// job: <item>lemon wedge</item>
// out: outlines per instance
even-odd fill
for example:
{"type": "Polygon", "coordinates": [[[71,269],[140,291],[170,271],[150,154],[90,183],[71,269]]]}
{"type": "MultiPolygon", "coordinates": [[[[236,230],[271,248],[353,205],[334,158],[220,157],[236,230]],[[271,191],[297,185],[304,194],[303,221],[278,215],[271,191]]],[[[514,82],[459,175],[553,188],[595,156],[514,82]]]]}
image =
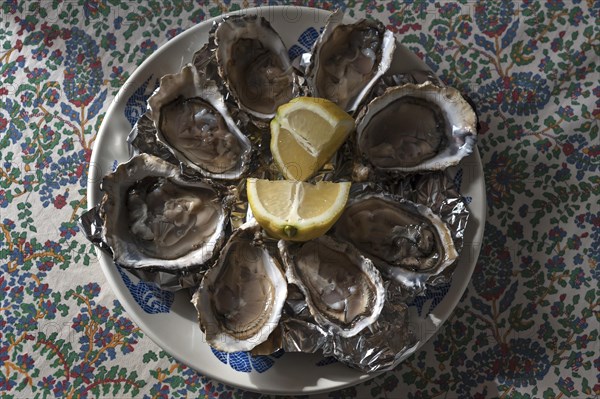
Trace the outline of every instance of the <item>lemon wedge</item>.
{"type": "Polygon", "coordinates": [[[273,237],[293,241],[306,241],[321,236],[335,223],[342,213],[348,198],[351,182],[338,183],[330,182],[319,182],[315,184],[288,180],[280,180],[274,181],[252,178],[247,178],[247,193],[248,201],[254,216],[259,224],[273,237]]]}
{"type": "Polygon", "coordinates": [[[270,123],[271,135],[270,146],[274,161],[285,177],[291,180],[304,181],[314,175],[334,154],[346,139],[354,127],[354,119],[341,108],[329,100],[311,97],[298,97],[279,107],[275,117],[270,123]]]}

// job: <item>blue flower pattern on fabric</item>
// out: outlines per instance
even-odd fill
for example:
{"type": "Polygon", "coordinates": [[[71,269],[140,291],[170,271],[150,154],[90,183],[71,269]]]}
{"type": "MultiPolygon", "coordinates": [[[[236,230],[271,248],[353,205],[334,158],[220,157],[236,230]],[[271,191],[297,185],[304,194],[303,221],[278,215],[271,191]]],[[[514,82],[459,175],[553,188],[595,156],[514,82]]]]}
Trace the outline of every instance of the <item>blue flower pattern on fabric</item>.
{"type": "Polygon", "coordinates": [[[166,291],[159,288],[156,284],[142,281],[133,282],[134,277],[130,276],[127,272],[117,265],[117,269],[129,291],[136,302],[147,314],[169,313],[175,296],[173,292],[166,291]]]}
{"type": "Polygon", "coordinates": [[[496,107],[509,114],[514,115],[533,115],[546,106],[552,97],[552,90],[547,80],[538,74],[534,74],[531,72],[518,72],[506,77],[500,77],[495,81],[481,87],[482,88],[478,91],[480,108],[481,112],[487,112],[496,107]],[[491,98],[495,99],[496,103],[490,102],[491,98]]]}
{"type": "MultiPolygon", "coordinates": [[[[446,83],[468,93],[478,105],[482,127],[478,141],[486,176],[489,208],[479,263],[459,311],[432,340],[433,350],[422,351],[411,359],[416,369],[399,368],[371,382],[330,393],[329,398],[396,397],[432,397],[441,393],[449,397],[593,397],[598,390],[596,369],[600,368],[593,318],[598,297],[595,283],[600,277],[600,214],[594,195],[600,163],[597,122],[600,115],[600,86],[595,78],[599,1],[561,0],[511,2],[410,0],[382,2],[346,2],[348,16],[380,19],[446,83]]],[[[148,339],[129,319],[109,288],[91,282],[92,245],[79,243],[81,233],[72,217],[84,208],[88,169],[102,116],[131,71],[157,49],[157,42],[173,37],[187,27],[227,11],[241,11],[242,1],[211,2],[214,7],[189,7],[190,1],[155,8],[142,1],[101,0],[89,2],[23,2],[8,0],[1,5],[6,26],[0,29],[2,82],[0,86],[0,221],[0,250],[3,254],[0,270],[0,331],[0,361],[9,366],[0,373],[0,391],[14,397],[97,397],[110,390],[111,396],[154,397],[259,397],[213,381],[155,350],[147,350],[148,339]],[[73,278],[61,289],[54,283],[65,273],[73,278]],[[139,375],[139,367],[158,372],[139,375]],[[50,212],[54,218],[39,221],[50,212]]],[[[345,4],[340,0],[301,2],[259,0],[252,5],[307,5],[331,10],[345,4]]],[[[149,72],[127,90],[121,104],[150,76],[149,72]]],[[[154,71],[144,94],[149,94],[158,76],[154,71]]],[[[296,9],[288,8],[285,23],[296,17],[296,9]]],[[[118,116],[129,125],[121,108],[118,116]]],[[[134,284],[139,281],[123,268],[134,284]]],[[[422,307],[425,315],[432,301],[422,307]]]]}

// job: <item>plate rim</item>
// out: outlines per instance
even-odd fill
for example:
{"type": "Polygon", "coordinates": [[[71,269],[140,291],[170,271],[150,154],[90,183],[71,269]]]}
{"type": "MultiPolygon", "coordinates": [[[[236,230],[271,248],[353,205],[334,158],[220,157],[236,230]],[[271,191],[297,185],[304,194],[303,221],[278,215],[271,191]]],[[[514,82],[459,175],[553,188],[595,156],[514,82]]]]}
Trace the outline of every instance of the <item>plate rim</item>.
{"type": "MultiPolygon", "coordinates": [[[[385,371],[366,373],[355,370],[357,378],[343,382],[329,380],[328,386],[322,387],[314,386],[285,390],[250,385],[222,379],[220,375],[213,373],[208,369],[200,371],[184,358],[171,349],[170,345],[158,336],[144,320],[147,316],[132,299],[130,291],[115,289],[124,283],[119,280],[120,275],[112,258],[96,247],[95,250],[103,273],[116,297],[124,308],[127,314],[154,343],[177,361],[204,376],[240,389],[267,394],[314,394],[338,390],[364,382],[384,373],[385,371]]],[[[124,102],[124,94],[130,86],[136,82],[143,81],[145,69],[149,68],[165,52],[179,41],[183,42],[186,38],[229,15],[243,14],[259,14],[263,9],[269,8],[268,15],[279,14],[287,8],[291,7],[325,15],[331,14],[332,11],[311,7],[288,5],[269,5],[242,9],[210,18],[190,27],[176,37],[164,43],[150,56],[137,66],[115,95],[104,115],[104,118],[97,134],[97,138],[92,149],[90,165],[98,165],[103,141],[107,135],[111,117],[124,102]]],[[[476,145],[473,154],[469,157],[474,157],[475,171],[482,183],[474,186],[479,190],[477,201],[482,211],[477,216],[482,217],[478,220],[480,224],[475,232],[475,241],[463,243],[463,252],[471,245],[473,260],[455,289],[456,278],[452,280],[451,292],[456,293],[451,297],[445,296],[449,310],[439,319],[440,323],[434,332],[420,342],[417,352],[438,332],[443,324],[452,314],[464,293],[471,279],[481,247],[486,217],[486,200],[482,161],[476,145]]],[[[91,209],[101,201],[99,186],[104,175],[99,174],[99,168],[91,168],[86,188],[88,202],[87,209],[91,209]]],[[[469,205],[470,221],[476,216],[469,205]]],[[[398,36],[394,35],[398,44],[398,36]]],[[[395,367],[400,367],[401,362],[395,367]]]]}

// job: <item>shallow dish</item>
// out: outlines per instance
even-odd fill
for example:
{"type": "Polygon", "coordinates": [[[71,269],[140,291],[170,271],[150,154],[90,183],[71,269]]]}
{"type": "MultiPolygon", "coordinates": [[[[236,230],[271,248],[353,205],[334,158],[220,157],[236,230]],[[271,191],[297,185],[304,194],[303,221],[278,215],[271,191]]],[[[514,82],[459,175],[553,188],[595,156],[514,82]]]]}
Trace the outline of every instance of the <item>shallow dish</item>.
{"type": "MultiPolygon", "coordinates": [[[[240,388],[272,394],[307,394],[343,388],[366,380],[376,375],[363,373],[318,355],[287,353],[275,356],[250,357],[247,353],[224,353],[211,349],[206,343],[196,321],[196,313],[187,292],[172,293],[160,290],[153,284],[141,281],[115,265],[110,257],[98,250],[99,260],[106,278],[130,316],[153,341],[179,361],[210,377],[240,388]]],[[[147,98],[157,86],[161,76],[179,71],[183,65],[191,61],[193,53],[205,43],[214,18],[201,23],[181,34],[160,48],[133,73],[108,109],[98,135],[91,160],[88,187],[88,206],[93,207],[101,198],[100,183],[103,176],[114,168],[118,162],[126,161],[129,157],[126,138],[133,125],[145,111],[147,98]]],[[[486,205],[483,172],[479,153],[475,151],[455,168],[455,182],[468,203],[471,214],[465,234],[465,244],[451,283],[435,287],[410,305],[411,324],[422,346],[448,317],[464,292],[475,266],[483,235],[486,205]]],[[[309,50],[330,13],[323,10],[293,6],[270,6],[239,11],[248,14],[258,14],[268,19],[281,36],[293,58],[309,50]]],[[[391,70],[397,73],[426,67],[415,55],[402,46],[397,46],[391,70]]]]}

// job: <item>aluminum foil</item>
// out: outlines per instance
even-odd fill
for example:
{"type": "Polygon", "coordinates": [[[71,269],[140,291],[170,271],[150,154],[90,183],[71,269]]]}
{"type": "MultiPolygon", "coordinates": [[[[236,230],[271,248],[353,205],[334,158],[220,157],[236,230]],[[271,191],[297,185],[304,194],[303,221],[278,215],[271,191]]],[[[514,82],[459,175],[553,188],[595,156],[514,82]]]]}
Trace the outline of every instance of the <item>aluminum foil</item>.
{"type": "MultiPolygon", "coordinates": [[[[295,286],[290,285],[285,308],[278,331],[268,343],[255,350],[254,354],[267,354],[282,349],[289,352],[320,353],[324,356],[332,356],[347,365],[365,372],[372,372],[392,369],[404,358],[414,351],[419,342],[410,327],[406,303],[410,298],[410,293],[395,283],[387,281],[387,291],[386,302],[381,314],[376,322],[354,337],[344,338],[330,332],[318,325],[310,314],[302,293],[295,286]]],[[[384,190],[429,207],[449,225],[453,233],[453,239],[458,250],[462,247],[464,232],[468,219],[468,211],[462,198],[455,188],[452,177],[445,171],[419,175],[410,175],[398,180],[380,181],[376,183],[355,185],[354,190],[384,190]]],[[[144,281],[153,282],[163,289],[173,291],[198,286],[202,274],[175,275],[162,272],[148,272],[136,270],[128,271],[144,281]]],[[[110,249],[102,238],[102,222],[96,207],[83,215],[80,220],[80,225],[90,241],[112,256],[110,249]]],[[[451,275],[451,270],[446,274],[430,283],[436,284],[446,281],[451,275]]],[[[239,209],[240,216],[244,214],[244,209],[239,209]]]]}
{"type": "MultiPolygon", "coordinates": [[[[379,319],[354,337],[343,338],[318,325],[310,313],[302,293],[293,285],[288,285],[288,296],[279,327],[265,345],[255,348],[252,354],[269,354],[281,349],[290,352],[320,353],[324,356],[332,356],[347,365],[365,372],[372,372],[393,369],[403,359],[415,351],[419,341],[410,327],[409,311],[406,304],[414,293],[409,289],[389,280],[385,282],[387,290],[386,301],[379,319]]],[[[452,176],[447,172],[439,172],[409,175],[374,175],[372,170],[367,166],[355,164],[351,139],[338,153],[311,181],[330,180],[373,181],[377,183],[363,183],[362,188],[385,191],[431,208],[450,227],[455,246],[460,252],[469,215],[465,202],[454,186],[452,176]]],[[[213,32],[219,23],[215,22],[208,43],[193,56],[193,63],[206,78],[216,82],[222,92],[235,120],[239,122],[257,150],[252,176],[274,179],[280,178],[281,174],[273,165],[268,149],[270,136],[267,126],[262,122],[253,120],[237,107],[219,76],[214,52],[215,46],[213,32]]],[[[156,139],[156,130],[149,115],[144,114],[127,137],[131,155],[143,152],[155,155],[175,164],[180,164],[168,149],[156,139]]],[[[145,281],[149,281],[168,291],[176,291],[186,288],[191,290],[198,285],[203,273],[193,273],[182,275],[134,270],[127,271],[145,281]]],[[[407,83],[420,83],[427,80],[442,85],[430,71],[413,71],[408,73],[384,76],[374,86],[365,103],[384,92],[386,88],[407,83]]],[[[82,229],[89,240],[112,257],[112,252],[102,237],[102,220],[96,207],[83,214],[79,222],[82,229]]],[[[245,180],[230,188],[236,192],[237,201],[233,203],[231,225],[235,229],[251,216],[245,198],[245,180]]],[[[301,76],[310,61],[310,53],[305,53],[294,66],[299,70],[300,94],[307,84],[301,76]]],[[[453,270],[451,266],[443,274],[427,280],[428,284],[435,285],[449,280],[453,270]]],[[[185,175],[194,175],[194,171],[183,169],[185,175]]]]}
{"type": "MultiPolygon", "coordinates": [[[[372,372],[393,369],[403,359],[416,350],[419,341],[412,330],[407,305],[414,295],[424,294],[420,282],[416,282],[414,287],[401,285],[384,277],[387,287],[386,303],[378,320],[356,336],[349,338],[344,338],[330,332],[317,324],[311,315],[300,291],[290,285],[284,316],[281,322],[282,340],[281,347],[288,352],[321,353],[325,356],[332,356],[344,364],[365,372],[372,372]]],[[[464,235],[469,215],[465,202],[455,187],[452,176],[453,171],[404,176],[400,179],[381,180],[374,183],[353,184],[354,193],[379,191],[390,193],[429,207],[449,225],[453,235],[453,241],[458,251],[462,248],[464,235]]],[[[454,268],[454,264],[439,275],[424,277],[429,287],[449,281],[454,268]]],[[[439,325],[439,320],[430,320],[435,325],[439,325]]]]}
{"type": "Polygon", "coordinates": [[[130,157],[142,153],[147,153],[158,157],[175,165],[179,165],[179,162],[168,148],[162,143],[157,140],[156,135],[156,129],[150,115],[149,111],[143,115],[139,119],[128,136],[127,141],[129,148],[130,157]]]}
{"type": "Polygon", "coordinates": [[[365,372],[371,372],[388,370],[393,368],[404,358],[413,352],[418,342],[414,334],[409,327],[409,321],[405,295],[401,292],[401,288],[392,284],[388,283],[386,301],[378,320],[354,337],[345,338],[327,331],[316,323],[309,313],[303,310],[297,314],[286,315],[282,320],[280,326],[282,333],[282,348],[288,352],[320,353],[324,356],[331,356],[349,366],[365,372]]]}
{"type": "Polygon", "coordinates": [[[358,335],[350,338],[344,338],[337,336],[333,336],[332,355],[339,360],[363,371],[372,372],[392,369],[406,356],[411,353],[417,342],[415,335],[410,329],[407,307],[401,298],[393,299],[388,297],[381,314],[375,323],[358,335]]]}

